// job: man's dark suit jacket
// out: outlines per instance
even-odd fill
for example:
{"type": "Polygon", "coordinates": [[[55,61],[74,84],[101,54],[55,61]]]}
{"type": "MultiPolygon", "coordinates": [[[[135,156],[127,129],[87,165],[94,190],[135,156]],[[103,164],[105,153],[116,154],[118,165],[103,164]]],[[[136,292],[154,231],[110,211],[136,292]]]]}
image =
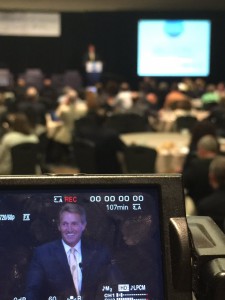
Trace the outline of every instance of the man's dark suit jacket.
{"type": "MultiPolygon", "coordinates": [[[[76,296],[76,292],[74,286],[72,277],[69,266],[67,257],[61,240],[56,240],[36,248],[28,271],[26,289],[25,295],[27,300],[47,300],[49,296],[56,296],[58,300],[65,300],[71,296],[76,296]]],[[[82,290],[81,292],[82,300],[92,300],[96,299],[97,290],[102,280],[106,278],[106,273],[110,265],[110,256],[108,250],[97,243],[92,241],[87,241],[83,240],[81,245],[82,255],[82,265],[80,266],[82,269],[82,290]]]]}
{"type": "Polygon", "coordinates": [[[198,213],[198,214],[204,216],[208,216],[212,218],[223,231],[225,231],[225,222],[224,224],[225,218],[225,187],[221,187],[216,190],[210,195],[200,200],[198,206],[197,205],[198,213]]]}
{"type": "Polygon", "coordinates": [[[183,174],[183,180],[184,186],[187,190],[189,196],[194,200],[195,204],[197,204],[200,199],[207,196],[212,193],[213,189],[210,185],[208,177],[209,171],[209,166],[212,160],[212,158],[207,158],[203,159],[199,158],[194,158],[190,163],[188,167],[184,169],[183,174]]]}

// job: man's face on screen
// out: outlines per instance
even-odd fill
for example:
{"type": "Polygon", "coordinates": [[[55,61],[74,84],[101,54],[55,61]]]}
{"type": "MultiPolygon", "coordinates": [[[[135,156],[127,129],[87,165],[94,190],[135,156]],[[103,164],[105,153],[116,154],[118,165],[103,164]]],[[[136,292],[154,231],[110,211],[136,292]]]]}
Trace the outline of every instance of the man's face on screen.
{"type": "Polygon", "coordinates": [[[64,212],[63,212],[60,217],[60,222],[58,228],[61,233],[62,238],[66,244],[67,244],[72,247],[74,247],[79,241],[86,226],[86,223],[82,223],[80,215],[76,213],[64,212]]]}

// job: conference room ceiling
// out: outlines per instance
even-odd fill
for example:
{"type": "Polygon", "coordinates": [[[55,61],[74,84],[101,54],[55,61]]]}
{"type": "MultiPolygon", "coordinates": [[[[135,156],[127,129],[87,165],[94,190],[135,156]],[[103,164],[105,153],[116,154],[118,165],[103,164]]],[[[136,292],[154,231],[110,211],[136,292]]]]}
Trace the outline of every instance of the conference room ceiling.
{"type": "Polygon", "coordinates": [[[91,12],[118,11],[147,11],[145,10],[154,11],[170,11],[168,12],[177,11],[225,11],[225,0],[156,0],[37,0],[0,0],[0,10],[13,11],[17,10],[18,11],[22,10],[29,11],[68,12],[91,12]]]}

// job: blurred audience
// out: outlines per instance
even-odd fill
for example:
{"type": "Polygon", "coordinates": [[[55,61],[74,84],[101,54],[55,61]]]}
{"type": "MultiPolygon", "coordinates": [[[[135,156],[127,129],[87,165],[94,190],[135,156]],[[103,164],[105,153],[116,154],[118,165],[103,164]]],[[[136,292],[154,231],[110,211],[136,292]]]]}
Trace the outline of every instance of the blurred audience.
{"type": "MultiPolygon", "coordinates": [[[[134,113],[144,117],[148,124],[146,131],[164,132],[169,131],[176,131],[176,119],[180,116],[196,116],[199,121],[191,132],[191,138],[189,146],[189,152],[185,160],[183,171],[184,173],[194,157],[199,159],[197,148],[198,140],[205,135],[224,137],[225,133],[224,93],[225,89],[222,81],[217,84],[211,84],[200,78],[193,79],[185,77],[177,82],[158,81],[151,77],[144,77],[139,84],[138,89],[133,89],[129,82],[118,77],[106,78],[92,86],[84,87],[77,91],[69,86],[63,86],[62,82],[53,85],[52,80],[50,76],[44,78],[42,88],[39,92],[34,86],[29,86],[23,76],[19,76],[12,90],[6,89],[0,94],[1,123],[4,123],[6,114],[20,112],[25,113],[28,119],[33,133],[38,136],[41,141],[44,139],[45,146],[43,148],[50,164],[71,164],[71,154],[74,148],[73,141],[74,136],[83,136],[93,141],[100,140],[104,137],[113,134],[108,132],[105,127],[106,118],[112,115],[120,113],[125,114],[134,113]],[[213,108],[206,105],[212,100],[211,95],[216,97],[213,101],[213,108]]],[[[2,126],[1,136],[8,130],[2,126]]]]}

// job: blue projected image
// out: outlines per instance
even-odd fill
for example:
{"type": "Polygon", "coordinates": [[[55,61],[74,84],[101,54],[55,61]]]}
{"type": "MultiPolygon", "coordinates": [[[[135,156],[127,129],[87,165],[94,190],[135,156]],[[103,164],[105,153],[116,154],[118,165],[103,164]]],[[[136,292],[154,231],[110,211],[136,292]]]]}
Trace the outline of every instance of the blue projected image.
{"type": "Polygon", "coordinates": [[[138,43],[137,72],[139,76],[208,76],[210,72],[210,50],[211,28],[211,22],[208,20],[140,20],[138,23],[138,43]]]}
{"type": "Polygon", "coordinates": [[[167,34],[172,37],[176,37],[183,33],[184,30],[183,21],[177,20],[169,20],[165,22],[164,29],[167,34]]]}

